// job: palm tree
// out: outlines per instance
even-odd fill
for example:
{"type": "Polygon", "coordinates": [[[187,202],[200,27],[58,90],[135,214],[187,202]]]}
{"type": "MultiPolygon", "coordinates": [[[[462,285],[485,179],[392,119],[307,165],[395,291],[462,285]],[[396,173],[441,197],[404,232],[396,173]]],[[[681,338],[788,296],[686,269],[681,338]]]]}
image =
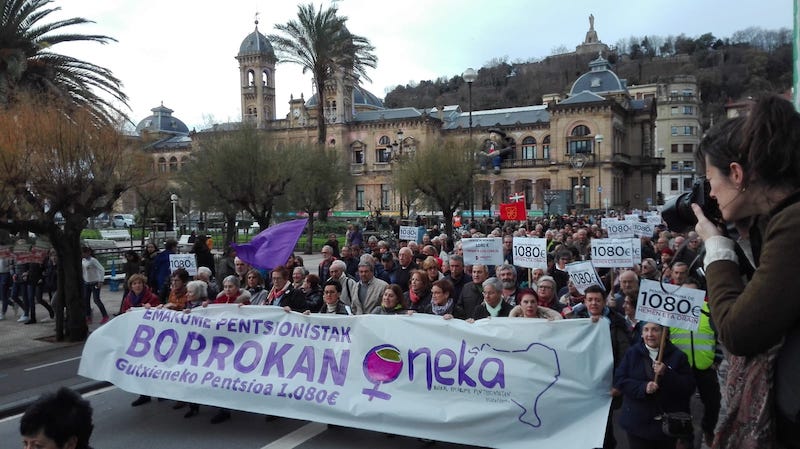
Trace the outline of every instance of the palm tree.
{"type": "Polygon", "coordinates": [[[82,60],[52,52],[51,48],[62,42],[80,42],[89,41],[104,44],[117,41],[105,35],[91,35],[63,32],[64,28],[93,22],[83,18],[73,18],[47,23],[43,22],[50,14],[62,8],[47,6],[52,0],[0,0],[0,106],[4,106],[14,101],[19,91],[26,91],[47,96],[52,99],[60,101],[68,108],[85,107],[100,121],[111,123],[126,115],[119,108],[127,105],[127,96],[121,91],[121,82],[108,69],[82,60]]]}
{"type": "Polygon", "coordinates": [[[273,34],[268,37],[277,53],[280,61],[301,65],[304,74],[309,70],[314,78],[318,97],[317,108],[318,144],[325,144],[326,126],[324,115],[324,102],[323,93],[326,82],[336,73],[355,80],[359,77],[370,80],[366,73],[366,68],[375,68],[377,59],[373,52],[374,48],[366,38],[351,34],[346,27],[347,17],[339,16],[337,6],[331,6],[326,9],[317,10],[312,3],[299,5],[297,19],[284,24],[276,24],[274,29],[283,34],[273,34]]]}

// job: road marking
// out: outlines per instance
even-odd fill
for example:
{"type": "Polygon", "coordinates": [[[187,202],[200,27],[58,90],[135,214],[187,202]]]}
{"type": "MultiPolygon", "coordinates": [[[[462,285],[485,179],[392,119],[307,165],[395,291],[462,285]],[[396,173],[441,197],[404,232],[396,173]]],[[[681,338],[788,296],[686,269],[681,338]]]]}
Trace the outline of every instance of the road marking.
{"type": "Polygon", "coordinates": [[[327,424],[321,423],[311,422],[261,448],[262,449],[291,449],[296,447],[327,430],[327,424]]]}
{"type": "Polygon", "coordinates": [[[76,356],[78,357],[75,357],[59,361],[49,363],[24,369],[24,371],[31,371],[48,367],[77,360],[81,358],[81,356],[76,356]]]}

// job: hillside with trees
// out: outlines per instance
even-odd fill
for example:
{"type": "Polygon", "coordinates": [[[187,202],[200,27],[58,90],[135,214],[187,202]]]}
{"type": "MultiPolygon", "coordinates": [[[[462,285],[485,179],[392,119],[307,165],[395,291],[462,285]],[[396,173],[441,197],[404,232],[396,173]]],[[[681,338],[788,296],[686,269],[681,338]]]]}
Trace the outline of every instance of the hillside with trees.
{"type": "MultiPolygon", "coordinates": [[[[674,75],[695,75],[702,100],[703,126],[724,116],[724,103],[768,92],[784,92],[792,86],[792,33],[789,29],[771,30],[752,27],[736,32],[729,38],[718,38],[709,32],[698,37],[676,36],[655,36],[631,37],[617,42],[606,57],[612,64],[614,71],[630,85],[666,82],[674,75]]],[[[494,58],[478,71],[478,79],[473,85],[473,109],[477,110],[541,104],[543,95],[553,93],[565,94],[575,80],[588,69],[588,62],[598,56],[591,54],[559,53],[534,62],[510,62],[505,58],[494,58]]],[[[385,105],[390,108],[411,106],[421,108],[443,105],[459,104],[466,111],[468,107],[468,89],[460,74],[398,87],[386,94],[385,105]]]]}

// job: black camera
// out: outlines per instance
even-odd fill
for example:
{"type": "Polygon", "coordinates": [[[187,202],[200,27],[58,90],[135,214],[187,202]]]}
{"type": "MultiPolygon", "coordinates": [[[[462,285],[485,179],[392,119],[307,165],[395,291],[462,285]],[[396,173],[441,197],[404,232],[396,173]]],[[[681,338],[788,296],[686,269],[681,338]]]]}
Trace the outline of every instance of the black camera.
{"type": "Polygon", "coordinates": [[[712,222],[719,225],[723,222],[721,212],[717,201],[710,196],[710,183],[703,177],[696,179],[690,192],[684,193],[667,200],[661,212],[662,217],[671,231],[682,232],[689,230],[697,223],[697,219],[691,207],[693,203],[698,204],[707,218],[712,222]]]}

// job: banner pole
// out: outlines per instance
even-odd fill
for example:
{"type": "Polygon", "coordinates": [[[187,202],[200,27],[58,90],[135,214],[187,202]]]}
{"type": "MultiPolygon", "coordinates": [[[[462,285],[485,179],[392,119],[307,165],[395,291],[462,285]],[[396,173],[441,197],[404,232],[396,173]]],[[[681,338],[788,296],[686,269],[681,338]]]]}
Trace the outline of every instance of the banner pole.
{"type": "MultiPolygon", "coordinates": [[[[664,352],[664,348],[666,343],[666,338],[668,331],[668,326],[662,326],[662,332],[659,351],[656,361],[660,363],[662,362],[664,352]]],[[[660,375],[656,374],[654,381],[657,385],[659,381],[659,376],[660,375]]]]}

